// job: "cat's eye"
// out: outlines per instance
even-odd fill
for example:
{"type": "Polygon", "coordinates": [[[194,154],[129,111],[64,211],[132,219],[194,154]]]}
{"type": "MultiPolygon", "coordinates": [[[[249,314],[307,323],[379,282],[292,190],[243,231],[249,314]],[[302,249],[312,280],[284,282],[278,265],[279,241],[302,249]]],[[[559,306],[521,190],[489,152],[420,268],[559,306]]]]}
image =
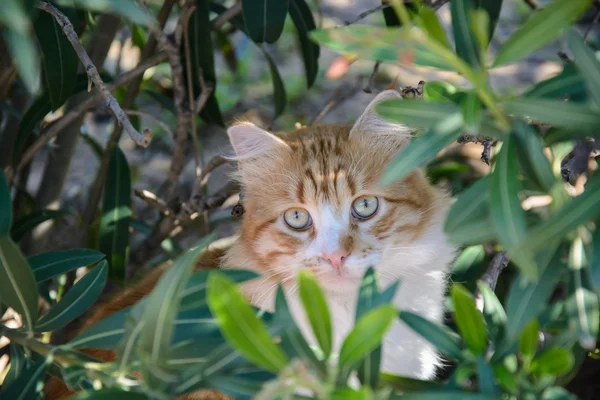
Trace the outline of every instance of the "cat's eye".
{"type": "Polygon", "coordinates": [[[309,213],[305,209],[299,208],[293,208],[286,210],[283,216],[286,224],[291,228],[295,230],[302,230],[306,229],[311,225],[312,221],[309,213]]]}
{"type": "Polygon", "coordinates": [[[361,219],[365,219],[369,218],[375,214],[378,209],[378,198],[375,196],[370,196],[368,195],[359,197],[353,201],[352,206],[352,213],[356,218],[361,219]]]}

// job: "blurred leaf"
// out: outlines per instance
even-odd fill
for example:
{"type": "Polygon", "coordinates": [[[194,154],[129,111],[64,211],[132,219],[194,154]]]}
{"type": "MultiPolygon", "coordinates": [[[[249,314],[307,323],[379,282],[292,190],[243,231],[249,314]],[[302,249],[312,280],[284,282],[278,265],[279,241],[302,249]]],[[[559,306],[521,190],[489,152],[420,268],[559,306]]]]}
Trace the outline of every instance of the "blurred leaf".
{"type": "Polygon", "coordinates": [[[472,0],[452,0],[451,5],[452,27],[455,41],[457,54],[471,66],[478,69],[481,63],[481,59],[479,53],[479,47],[477,44],[476,39],[470,28],[470,18],[475,8],[472,0]]]}
{"type": "Polygon", "coordinates": [[[505,111],[523,117],[529,117],[536,121],[546,123],[558,127],[576,130],[596,131],[600,126],[600,112],[580,104],[555,100],[522,98],[508,101],[504,103],[505,111]]]}
{"type": "Polygon", "coordinates": [[[487,345],[487,333],[482,316],[476,308],[473,296],[460,284],[454,283],[451,290],[454,307],[454,319],[462,338],[471,350],[477,355],[481,355],[485,352],[487,345]]]}
{"type": "Polygon", "coordinates": [[[13,213],[12,206],[12,201],[10,189],[6,176],[3,170],[0,170],[0,236],[8,235],[11,230],[13,213]]]}
{"type": "MultiPolygon", "coordinates": [[[[40,60],[34,40],[29,33],[21,33],[14,31],[9,31],[4,33],[4,37],[8,45],[14,63],[20,76],[28,91],[32,94],[37,94],[40,88],[39,66],[40,60]]],[[[5,8],[2,13],[6,13],[5,8]]],[[[10,0],[11,2],[16,0],[10,0]]]]}
{"type": "Polygon", "coordinates": [[[55,219],[65,215],[73,215],[72,211],[68,210],[55,210],[48,209],[36,211],[17,220],[11,230],[11,236],[15,242],[19,242],[23,237],[27,233],[42,223],[51,219],[55,219]]]}
{"type": "MultiPolygon", "coordinates": [[[[191,73],[195,99],[200,95],[201,90],[198,71],[202,71],[202,74],[205,81],[213,85],[213,92],[200,114],[203,119],[208,122],[213,122],[221,126],[224,126],[223,118],[215,95],[217,82],[215,69],[214,52],[212,38],[211,26],[209,18],[209,4],[208,0],[195,0],[196,10],[190,17],[188,29],[189,33],[189,43],[191,54],[191,73]]],[[[182,48],[181,53],[182,65],[187,66],[184,48],[182,48]]],[[[184,78],[187,82],[187,73],[185,73],[184,78]]]]}
{"type": "Polygon", "coordinates": [[[96,156],[100,160],[104,151],[104,149],[100,143],[90,135],[86,133],[81,133],[81,137],[85,142],[85,143],[89,145],[91,149],[96,156]]]}
{"type": "Polygon", "coordinates": [[[560,260],[560,252],[550,241],[546,247],[537,257],[537,263],[539,270],[539,278],[537,282],[530,282],[522,274],[513,282],[508,293],[505,307],[508,320],[507,336],[512,340],[516,339],[527,324],[543,310],[552,293],[562,274],[564,266],[560,260]]]}
{"type": "Polygon", "coordinates": [[[428,390],[423,392],[409,393],[398,395],[393,394],[390,398],[392,400],[437,400],[441,399],[448,400],[498,400],[498,396],[494,394],[478,393],[468,393],[461,391],[439,390],[428,390]]]}
{"type": "Polygon", "coordinates": [[[61,6],[68,7],[80,7],[90,11],[101,13],[110,13],[118,15],[134,23],[146,26],[150,25],[152,22],[152,18],[139,6],[132,0],[105,0],[101,1],[93,0],[56,0],[56,3],[61,6]]]}
{"type": "Polygon", "coordinates": [[[332,327],[330,313],[324,295],[315,278],[308,271],[302,270],[298,273],[299,290],[300,298],[316,339],[320,346],[324,354],[326,359],[329,358],[332,346],[332,327]]]}
{"type": "MultiPolygon", "coordinates": [[[[430,7],[420,7],[419,14],[416,18],[418,22],[429,35],[432,39],[436,41],[440,44],[449,49],[451,48],[447,37],[443,27],[439,20],[437,15],[434,10],[430,7]]],[[[394,12],[393,8],[389,8],[388,11],[394,12]]]]}
{"type": "Polygon", "coordinates": [[[416,314],[406,311],[401,310],[400,315],[400,319],[411,328],[436,347],[441,353],[454,360],[462,360],[462,352],[460,338],[446,326],[438,325],[416,314]]]}
{"type": "Polygon", "coordinates": [[[529,323],[521,333],[519,342],[520,344],[519,350],[522,356],[530,360],[532,359],[535,354],[537,350],[539,338],[539,325],[536,319],[532,319],[529,323]]]}
{"type": "Polygon", "coordinates": [[[579,34],[572,30],[568,33],[568,40],[569,46],[572,51],[575,58],[574,62],[584,79],[588,89],[588,92],[594,100],[597,105],[600,105],[600,93],[598,92],[600,89],[600,63],[597,59],[593,50],[586,45],[583,39],[579,34]]]}
{"type": "Polygon", "coordinates": [[[3,3],[3,11],[0,15],[0,25],[6,26],[10,32],[11,31],[22,33],[27,33],[31,26],[31,21],[30,23],[27,7],[22,0],[5,0],[3,3]]]}
{"type": "Polygon", "coordinates": [[[69,341],[68,346],[75,348],[90,348],[114,350],[116,348],[125,332],[125,322],[127,315],[131,310],[131,307],[126,307],[102,319],[98,322],[87,328],[80,333],[75,337],[69,341]]]}
{"type": "Polygon", "coordinates": [[[542,376],[546,375],[557,376],[562,375],[570,370],[574,362],[574,359],[572,353],[566,349],[557,347],[553,347],[544,351],[534,358],[532,362],[531,369],[532,373],[542,376]]]}
{"type": "Polygon", "coordinates": [[[41,393],[43,386],[43,381],[49,362],[44,358],[42,358],[34,364],[25,367],[17,378],[9,384],[3,386],[0,395],[1,399],[22,400],[37,399],[41,397],[41,393]]]}
{"type": "Polygon", "coordinates": [[[494,35],[494,33],[501,11],[503,0],[485,0],[483,1],[477,1],[478,7],[485,10],[489,18],[488,30],[487,34],[488,42],[490,42],[494,35]]]}
{"type": "Polygon", "coordinates": [[[371,390],[367,387],[363,387],[358,390],[353,389],[349,388],[341,388],[337,389],[330,395],[329,400],[372,400],[375,398],[371,390]]]}
{"type": "Polygon", "coordinates": [[[55,276],[63,274],[71,270],[90,265],[96,263],[105,258],[104,254],[92,249],[73,249],[69,250],[52,251],[37,254],[28,258],[28,262],[37,282],[42,282],[55,276]]]}
{"type": "Polygon", "coordinates": [[[289,0],[242,0],[242,12],[248,35],[255,43],[264,43],[262,42],[275,43],[282,33],[288,9],[289,0]]]}
{"type": "Polygon", "coordinates": [[[569,317],[570,323],[576,327],[581,346],[590,351],[596,349],[596,344],[600,322],[600,315],[598,299],[591,282],[591,277],[589,273],[589,266],[584,249],[581,237],[577,236],[571,245],[569,256],[569,266],[571,277],[569,288],[569,296],[566,302],[566,310],[569,317]]]}
{"type": "Polygon", "coordinates": [[[105,285],[108,273],[108,266],[105,259],[100,264],[87,273],[69,290],[59,303],[55,305],[43,316],[38,321],[36,328],[36,332],[48,332],[56,330],[65,326],[88,310],[96,301],[100,296],[105,285]]]}
{"type": "Polygon", "coordinates": [[[376,106],[376,112],[382,117],[389,121],[396,123],[405,124],[411,127],[433,128],[459,113],[460,109],[453,104],[428,102],[420,100],[402,99],[385,100],[376,106]]]}
{"type": "Polygon", "coordinates": [[[480,245],[476,246],[469,246],[463,250],[455,261],[451,273],[451,281],[461,283],[474,280],[478,277],[477,273],[480,269],[485,256],[485,252],[483,246],[480,245]]]}
{"type": "Polygon", "coordinates": [[[111,155],[107,173],[103,204],[102,208],[103,212],[101,221],[99,250],[106,255],[110,268],[108,277],[122,282],[125,278],[125,273],[129,252],[129,231],[131,216],[131,177],[127,161],[119,146],[115,146],[111,155]]]}
{"type": "Polygon", "coordinates": [[[478,377],[479,389],[481,393],[498,394],[498,391],[496,385],[496,381],[492,367],[490,366],[482,356],[477,357],[478,377]]]}
{"type": "Polygon", "coordinates": [[[381,382],[387,386],[390,386],[400,391],[407,392],[416,391],[420,391],[424,390],[428,391],[432,389],[440,388],[440,383],[434,381],[428,380],[422,380],[411,378],[393,375],[383,372],[381,375],[381,382]]]}
{"type": "Polygon", "coordinates": [[[285,87],[282,80],[276,65],[267,51],[263,48],[261,48],[269,66],[272,78],[274,92],[273,97],[274,102],[275,106],[275,111],[274,118],[275,118],[282,114],[285,108],[287,100],[286,99],[286,94],[285,87]]]}
{"type": "MultiPolygon", "coordinates": [[[[63,32],[61,27],[51,15],[45,12],[41,12],[37,16],[34,26],[37,37],[43,56],[44,72],[52,106],[52,112],[61,107],[71,95],[76,81],[72,78],[77,75],[77,71],[79,64],[79,59],[67,37],[63,32]]],[[[70,21],[74,26],[78,26],[79,22],[77,12],[72,9],[59,9],[70,21]]]]}
{"type": "Polygon", "coordinates": [[[162,381],[160,370],[168,358],[170,351],[173,334],[175,327],[174,323],[185,287],[198,259],[212,239],[212,235],[202,240],[199,244],[179,257],[174,263],[161,277],[152,293],[148,297],[141,318],[144,324],[143,330],[141,331],[139,349],[147,355],[147,364],[150,374],[162,381]]]}
{"type": "Polygon", "coordinates": [[[287,365],[287,358],[280,348],[272,341],[264,325],[256,316],[242,294],[239,288],[230,280],[218,272],[214,272],[209,278],[208,285],[208,300],[211,311],[218,320],[223,333],[230,343],[246,357],[254,363],[269,371],[278,372],[287,365]]]}
{"type": "Polygon", "coordinates": [[[23,324],[28,330],[33,331],[38,312],[38,297],[37,286],[32,272],[26,260],[17,245],[7,236],[0,236],[0,292],[2,296],[2,302],[11,307],[22,316],[23,324]]]}
{"type": "Polygon", "coordinates": [[[439,54],[430,51],[414,40],[407,31],[401,28],[384,28],[366,25],[353,25],[344,27],[314,30],[309,34],[312,39],[338,52],[355,54],[364,59],[383,62],[388,61],[396,63],[413,64],[440,68],[446,70],[454,70],[453,66],[439,54]]]}
{"type": "Polygon", "coordinates": [[[488,333],[495,344],[498,344],[505,334],[508,321],[506,313],[501,303],[494,292],[490,288],[488,285],[481,281],[477,281],[477,285],[480,291],[484,301],[483,314],[486,322],[488,333]]]}
{"type": "Polygon", "coordinates": [[[235,397],[235,399],[253,399],[261,390],[264,384],[264,382],[260,380],[246,378],[242,376],[234,376],[212,376],[207,379],[207,383],[216,389],[235,397]]]}
{"type": "Polygon", "coordinates": [[[585,185],[585,191],[577,197],[569,201],[549,218],[529,231],[529,235],[522,245],[522,247],[530,249],[530,251],[536,251],[544,247],[549,243],[556,239],[563,237],[568,232],[587,221],[595,219],[600,213],[600,174],[597,173],[589,177],[585,185]]]}
{"type": "Polygon", "coordinates": [[[8,386],[20,376],[23,370],[27,365],[28,361],[25,357],[23,347],[14,343],[8,345],[10,348],[10,367],[5,377],[3,382],[3,386],[8,386]]]}
{"type": "Polygon", "coordinates": [[[75,395],[70,398],[72,400],[103,400],[107,399],[116,400],[146,400],[149,398],[144,394],[132,391],[126,391],[122,389],[116,388],[104,388],[97,391],[82,391],[75,395]]]}
{"type": "Polygon", "coordinates": [[[509,137],[504,142],[496,161],[495,167],[490,179],[490,196],[492,220],[500,241],[523,274],[532,279],[537,277],[538,272],[535,264],[532,259],[532,252],[519,246],[527,236],[526,216],[519,199],[520,185],[517,172],[517,166],[515,162],[516,143],[514,139],[509,137]]]}
{"type": "Polygon", "coordinates": [[[538,83],[523,95],[527,98],[537,98],[560,99],[565,96],[569,97],[570,101],[581,101],[587,98],[586,88],[584,79],[578,72],[576,67],[572,63],[564,64],[562,72],[551,78],[538,83]]]}
{"type": "Polygon", "coordinates": [[[452,97],[457,91],[456,87],[447,82],[441,81],[430,81],[426,82],[425,81],[423,98],[430,101],[439,102],[453,103],[452,97]]]}
{"type": "Polygon", "coordinates": [[[496,364],[493,368],[495,378],[498,383],[501,387],[505,389],[509,392],[513,394],[518,392],[518,384],[517,382],[518,376],[506,368],[505,364],[496,364]]]}
{"type": "Polygon", "coordinates": [[[379,346],[383,339],[383,337],[395,319],[397,314],[395,307],[391,305],[384,305],[368,312],[360,318],[343,342],[339,357],[339,367],[340,371],[348,370],[356,363],[362,359],[379,346]]]}
{"type": "Polygon", "coordinates": [[[460,135],[463,122],[461,113],[455,113],[443,120],[437,125],[416,138],[412,139],[408,144],[404,146],[392,161],[388,165],[381,179],[381,184],[385,186],[406,176],[414,169],[422,166],[434,159],[438,152],[453,141],[460,135]]]}
{"type": "Polygon", "coordinates": [[[531,179],[538,187],[547,192],[551,190],[556,183],[550,162],[544,153],[544,148],[539,137],[533,128],[524,122],[516,119],[513,124],[513,128],[514,138],[516,143],[515,147],[523,173],[531,179]]]}
{"type": "Polygon", "coordinates": [[[133,24],[131,27],[131,36],[132,44],[142,50],[146,44],[146,32],[141,26],[133,24]]]}
{"type": "Polygon", "coordinates": [[[578,400],[578,397],[570,393],[565,389],[561,387],[552,387],[545,389],[542,395],[541,400],[578,400]]]}
{"type": "Polygon", "coordinates": [[[477,95],[474,91],[472,91],[467,93],[465,97],[461,103],[461,109],[465,125],[467,131],[472,134],[476,134],[479,132],[479,128],[482,117],[482,105],[477,95]]]}
{"type": "Polygon", "coordinates": [[[591,0],[556,0],[548,5],[535,11],[531,17],[506,41],[498,53],[493,66],[498,66],[516,61],[532,53],[561,35],[564,29],[573,23],[577,17],[581,15],[591,5],[591,0]]]}
{"type": "Polygon", "coordinates": [[[308,88],[312,87],[316,79],[318,71],[318,60],[320,53],[320,49],[319,45],[310,40],[308,33],[316,28],[312,13],[310,9],[304,0],[290,0],[289,9],[289,13],[298,33],[298,39],[300,44],[300,48],[303,58],[307,83],[308,88]]]}

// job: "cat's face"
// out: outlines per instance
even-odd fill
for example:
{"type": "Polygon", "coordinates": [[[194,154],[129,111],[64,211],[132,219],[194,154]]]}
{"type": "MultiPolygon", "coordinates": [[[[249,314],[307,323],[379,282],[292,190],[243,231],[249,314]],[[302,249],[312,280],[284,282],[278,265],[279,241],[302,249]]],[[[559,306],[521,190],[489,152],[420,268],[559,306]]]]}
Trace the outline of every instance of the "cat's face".
{"type": "MultiPolygon", "coordinates": [[[[326,291],[341,293],[354,291],[367,268],[373,266],[383,275],[399,277],[388,265],[391,257],[409,256],[415,252],[420,235],[429,226],[436,195],[420,172],[415,172],[403,180],[384,188],[379,183],[381,175],[389,162],[409,139],[409,130],[405,127],[384,123],[371,111],[372,103],[354,127],[327,125],[305,128],[277,137],[248,124],[235,125],[229,133],[239,158],[239,176],[244,186],[244,214],[241,233],[241,247],[253,269],[257,269],[286,283],[293,284],[293,278],[298,269],[307,268],[312,270],[326,291]]],[[[384,92],[374,102],[397,95],[384,92]]]]}

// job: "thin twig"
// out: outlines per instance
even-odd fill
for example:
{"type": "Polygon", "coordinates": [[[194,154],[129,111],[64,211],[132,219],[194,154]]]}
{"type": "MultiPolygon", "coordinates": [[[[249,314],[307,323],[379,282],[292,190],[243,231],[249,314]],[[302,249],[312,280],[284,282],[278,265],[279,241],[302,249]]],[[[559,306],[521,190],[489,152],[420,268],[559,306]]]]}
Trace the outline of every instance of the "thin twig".
{"type": "Polygon", "coordinates": [[[331,111],[335,108],[349,99],[353,96],[358,92],[360,88],[360,84],[353,85],[349,89],[347,83],[344,83],[334,91],[333,95],[329,99],[326,104],[320,112],[311,119],[309,125],[317,124],[331,111]]]}
{"type": "Polygon", "coordinates": [[[502,271],[508,264],[509,260],[507,256],[505,251],[501,251],[496,254],[492,260],[488,269],[480,279],[489,286],[492,291],[496,289],[497,282],[502,271]]]}
{"type": "Polygon", "coordinates": [[[529,9],[535,10],[539,7],[538,6],[534,0],[524,0],[524,2],[531,8],[529,9]]]}
{"type": "Polygon", "coordinates": [[[341,25],[337,26],[339,27],[344,26],[348,26],[357,22],[361,20],[378,11],[391,7],[393,5],[390,3],[384,3],[382,4],[377,6],[371,9],[365,11],[359,14],[358,16],[351,20],[346,21],[341,25]]]}
{"type": "Polygon", "coordinates": [[[69,19],[51,4],[44,2],[38,2],[37,7],[53,16],[62,29],[68,39],[71,43],[74,49],[82,63],[89,78],[100,92],[119,123],[127,131],[134,142],[143,147],[148,147],[152,136],[142,134],[135,129],[127,116],[121,108],[117,101],[101,78],[96,67],[93,63],[79,39],[69,19]]]}
{"type": "Polygon", "coordinates": [[[199,194],[204,186],[205,186],[208,179],[210,173],[219,167],[232,161],[224,156],[217,155],[210,160],[204,167],[201,172],[196,178],[190,199],[190,203],[199,202],[196,204],[199,204],[200,195],[199,194]]]}
{"type": "Polygon", "coordinates": [[[365,87],[364,86],[363,91],[366,93],[372,93],[372,89],[374,84],[374,80],[377,73],[381,64],[381,61],[377,61],[374,65],[373,69],[365,87]]]}
{"type": "Polygon", "coordinates": [[[168,215],[172,213],[165,201],[159,198],[153,193],[147,190],[143,190],[135,189],[134,194],[153,208],[157,209],[160,212],[164,215],[168,215]]]}
{"type": "Polygon", "coordinates": [[[211,23],[211,29],[216,30],[222,27],[226,23],[235,17],[242,13],[242,6],[241,2],[239,2],[227,10],[214,19],[211,23]]]}
{"type": "Polygon", "coordinates": [[[174,137],[174,136],[172,131],[170,127],[163,121],[157,117],[149,113],[137,110],[125,110],[125,114],[132,116],[139,116],[144,117],[150,119],[160,126],[169,136],[173,141],[174,137]]]}

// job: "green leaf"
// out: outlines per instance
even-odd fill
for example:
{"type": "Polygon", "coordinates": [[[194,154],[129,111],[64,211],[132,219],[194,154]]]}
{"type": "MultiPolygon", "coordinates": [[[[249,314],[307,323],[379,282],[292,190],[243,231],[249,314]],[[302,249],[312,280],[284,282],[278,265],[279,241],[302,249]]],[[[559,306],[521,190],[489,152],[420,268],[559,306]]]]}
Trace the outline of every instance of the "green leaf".
{"type": "MultiPolygon", "coordinates": [[[[52,106],[52,112],[61,107],[72,94],[75,84],[73,77],[77,75],[79,60],[71,44],[63,32],[61,27],[51,15],[45,12],[40,12],[34,25],[39,44],[43,55],[44,72],[52,106]]],[[[78,26],[78,16],[76,11],[72,9],[61,9],[60,11],[69,19],[74,26],[78,26]]]]}
{"type": "Polygon", "coordinates": [[[287,358],[280,348],[272,341],[263,323],[259,320],[235,283],[215,271],[209,278],[208,285],[208,303],[213,314],[218,320],[223,334],[234,347],[247,358],[257,365],[269,371],[278,372],[287,365],[287,358]]]}
{"type": "Polygon", "coordinates": [[[514,139],[509,137],[505,141],[497,158],[495,168],[491,175],[490,184],[490,196],[492,220],[499,239],[513,260],[525,275],[530,278],[535,278],[538,272],[530,251],[519,247],[527,235],[526,216],[524,211],[521,207],[519,196],[520,187],[515,160],[516,144],[514,139]]]}
{"type": "Polygon", "coordinates": [[[24,235],[42,223],[51,219],[55,219],[65,215],[74,214],[68,210],[55,210],[47,209],[32,212],[32,213],[21,218],[16,221],[11,231],[11,237],[17,242],[21,240],[24,235]]]}
{"type": "Polygon", "coordinates": [[[327,359],[331,353],[332,345],[332,327],[330,314],[325,297],[315,278],[307,271],[301,270],[298,275],[300,297],[315,337],[327,359]]]}
{"type": "Polygon", "coordinates": [[[454,283],[451,290],[454,309],[454,320],[463,339],[467,345],[475,354],[480,355],[484,354],[487,346],[487,333],[482,316],[476,308],[473,296],[460,284],[454,283]]]}
{"type": "MultiPolygon", "coordinates": [[[[213,122],[222,126],[224,125],[223,118],[215,95],[217,82],[215,69],[214,52],[212,38],[211,26],[209,18],[209,4],[208,0],[195,0],[196,10],[191,16],[188,25],[191,57],[191,74],[195,99],[201,94],[201,88],[199,80],[198,71],[202,71],[203,77],[205,81],[213,85],[213,91],[200,115],[206,122],[213,122]]],[[[184,46],[181,51],[182,64],[185,72],[186,61],[184,46]]],[[[184,76],[187,83],[187,72],[184,76]]]]}
{"type": "Polygon", "coordinates": [[[330,394],[329,399],[332,400],[372,400],[375,398],[371,390],[367,387],[364,387],[357,390],[349,388],[341,388],[337,389],[330,394]]]}
{"type": "Polygon", "coordinates": [[[541,189],[549,193],[556,183],[556,181],[549,160],[545,155],[543,146],[541,141],[534,129],[522,121],[514,121],[513,128],[513,132],[516,145],[516,149],[522,171],[541,189]]]}
{"type": "Polygon", "coordinates": [[[541,400],[578,400],[578,397],[570,393],[565,389],[561,387],[552,387],[545,389],[542,395],[541,400]]]}
{"type": "Polygon", "coordinates": [[[0,236],[8,235],[11,229],[12,223],[13,212],[12,207],[12,200],[10,190],[6,176],[4,171],[0,170],[0,236]]]}
{"type": "Polygon", "coordinates": [[[488,177],[483,177],[474,183],[459,195],[455,202],[450,209],[444,227],[444,231],[450,236],[451,240],[455,237],[460,238],[460,234],[454,232],[469,231],[470,225],[483,220],[487,225],[491,225],[485,220],[489,220],[489,187],[490,185],[488,177]],[[466,226],[468,229],[460,229],[466,226]]]}
{"type": "Polygon", "coordinates": [[[549,79],[540,82],[525,93],[523,97],[530,98],[562,99],[565,95],[572,101],[579,101],[587,99],[586,87],[584,79],[572,62],[564,65],[563,70],[561,73],[549,79]]]}
{"type": "Polygon", "coordinates": [[[471,66],[477,69],[481,63],[481,59],[479,53],[479,47],[475,37],[470,28],[470,18],[475,8],[472,0],[452,0],[451,6],[452,25],[456,47],[457,54],[471,66]]]}
{"type": "Polygon", "coordinates": [[[520,99],[516,100],[511,100],[504,103],[505,111],[523,117],[529,117],[536,121],[546,123],[558,127],[576,130],[595,131],[600,127],[600,112],[580,104],[556,100],[536,99],[520,99]]]}
{"type": "Polygon", "coordinates": [[[341,348],[339,358],[339,370],[349,369],[356,363],[362,359],[379,346],[385,334],[395,319],[397,314],[395,307],[391,305],[384,305],[368,312],[360,318],[352,330],[345,339],[341,348]]]}
{"type": "Polygon", "coordinates": [[[501,387],[505,389],[512,394],[516,394],[518,391],[518,385],[517,381],[518,377],[512,372],[503,364],[496,363],[493,368],[496,380],[501,387]]]}
{"type": "Polygon", "coordinates": [[[7,386],[14,381],[17,377],[21,376],[22,371],[26,367],[28,363],[25,355],[23,347],[14,343],[9,344],[10,348],[10,367],[4,379],[3,385],[7,386]]]}
{"type": "Polygon", "coordinates": [[[567,314],[572,325],[576,327],[580,343],[583,348],[591,351],[595,349],[600,323],[600,315],[598,298],[594,290],[590,275],[589,266],[584,249],[581,237],[577,236],[573,242],[569,255],[569,267],[571,275],[571,279],[569,285],[569,296],[566,302],[566,308],[567,314]]]}
{"type": "Polygon", "coordinates": [[[488,31],[487,37],[489,42],[493,38],[495,29],[500,16],[503,0],[487,0],[483,1],[477,1],[479,7],[485,10],[489,18],[488,31]]]}
{"type": "Polygon", "coordinates": [[[402,99],[390,99],[382,102],[376,106],[375,111],[382,117],[389,121],[396,123],[405,124],[412,127],[433,128],[456,115],[460,110],[455,104],[428,102],[422,100],[402,99]]]}
{"type": "Polygon", "coordinates": [[[579,34],[572,30],[568,33],[568,40],[569,46],[572,51],[575,58],[574,62],[576,66],[585,80],[589,93],[597,105],[600,105],[600,93],[598,92],[600,89],[600,63],[597,59],[593,50],[585,44],[583,39],[579,34]]]}
{"type": "Polygon", "coordinates": [[[3,11],[0,15],[0,24],[6,26],[8,30],[23,33],[28,32],[31,26],[31,22],[29,18],[27,7],[23,1],[15,0],[7,0],[3,2],[3,11]]]}
{"type": "Polygon", "coordinates": [[[4,37],[7,43],[14,63],[20,76],[28,91],[32,94],[37,94],[40,88],[39,65],[40,60],[34,40],[29,33],[22,33],[14,31],[9,31],[4,33],[4,37]]]}
{"type": "Polygon", "coordinates": [[[147,362],[150,366],[149,370],[151,374],[160,379],[160,374],[152,372],[163,365],[168,358],[175,326],[173,322],[176,317],[186,284],[194,269],[198,258],[212,239],[212,235],[202,240],[197,246],[180,256],[161,278],[147,300],[141,319],[145,325],[141,331],[139,349],[149,356],[147,362]]]}
{"type": "Polygon", "coordinates": [[[492,367],[487,363],[484,357],[478,356],[477,358],[478,376],[479,389],[481,393],[498,394],[498,391],[496,385],[496,381],[492,367]]]}
{"type": "Polygon", "coordinates": [[[438,152],[453,141],[460,135],[463,122],[461,113],[456,113],[443,120],[435,127],[429,130],[422,135],[411,140],[388,165],[381,179],[381,184],[385,186],[404,177],[414,169],[422,166],[434,159],[438,152]]]}
{"type": "Polygon", "coordinates": [[[548,349],[536,356],[532,362],[531,369],[532,373],[541,376],[547,375],[554,376],[560,376],[568,372],[572,367],[574,363],[574,358],[572,353],[566,349],[558,347],[553,347],[548,349]]]}
{"type": "Polygon", "coordinates": [[[275,118],[282,114],[285,108],[287,102],[286,97],[285,87],[282,80],[276,65],[267,51],[263,48],[261,48],[266,59],[268,63],[272,78],[274,92],[273,94],[273,98],[275,106],[275,111],[274,118],[275,118]]]}
{"type": "Polygon", "coordinates": [[[564,266],[560,260],[560,252],[550,241],[546,247],[537,257],[537,264],[539,268],[539,278],[537,282],[530,282],[521,274],[512,284],[508,293],[506,303],[506,310],[508,321],[507,335],[511,340],[515,340],[527,324],[543,310],[546,308],[546,304],[550,297],[564,270],[564,266]]]}
{"type": "Polygon", "coordinates": [[[101,1],[93,0],[57,0],[56,4],[66,7],[79,7],[93,12],[115,14],[120,16],[134,23],[146,26],[150,25],[152,22],[152,18],[139,6],[132,0],[105,0],[101,1]]]}
{"type": "Polygon", "coordinates": [[[108,271],[108,266],[105,259],[100,264],[91,270],[72,287],[61,300],[58,304],[54,305],[47,313],[39,319],[36,328],[36,332],[47,332],[56,330],[65,326],[86,311],[94,304],[101,294],[107,279],[108,271]]]}
{"type": "Polygon", "coordinates": [[[49,363],[47,359],[42,358],[36,363],[24,368],[19,376],[9,384],[2,387],[2,391],[0,391],[0,397],[4,399],[19,400],[23,400],[36,399],[40,398],[43,385],[44,376],[49,363]]]}
{"type": "Polygon", "coordinates": [[[485,257],[485,252],[482,245],[471,246],[464,249],[460,254],[454,263],[451,273],[451,281],[462,283],[468,281],[472,281],[478,277],[482,266],[482,263],[485,257]]]}
{"type": "Polygon", "coordinates": [[[29,265],[35,276],[35,280],[39,283],[58,275],[63,274],[71,270],[94,264],[105,258],[104,254],[92,249],[74,249],[70,250],[53,251],[37,254],[28,258],[29,265]]]}
{"type": "Polygon", "coordinates": [[[457,91],[456,87],[447,82],[441,81],[429,81],[425,82],[424,89],[423,98],[430,101],[435,102],[440,102],[453,103],[453,97],[457,91]]]}
{"type": "Polygon", "coordinates": [[[125,277],[125,268],[127,264],[129,249],[129,230],[131,218],[131,176],[126,158],[119,146],[115,146],[111,156],[108,168],[103,204],[103,212],[100,225],[100,242],[99,247],[100,251],[106,254],[110,269],[108,277],[122,281],[125,277]]]}
{"type": "Polygon", "coordinates": [[[591,4],[591,0],[557,0],[544,7],[535,11],[533,15],[512,35],[502,47],[498,53],[493,66],[498,66],[516,61],[532,53],[561,35],[564,29],[570,26],[591,4]]]}
{"type": "Polygon", "coordinates": [[[488,333],[495,344],[498,344],[505,334],[508,321],[507,315],[501,303],[494,292],[490,288],[489,286],[481,281],[477,281],[477,285],[483,298],[484,303],[483,312],[484,318],[486,322],[488,333]]]}
{"type": "Polygon", "coordinates": [[[210,386],[230,395],[237,399],[253,399],[261,390],[263,388],[264,382],[260,380],[247,378],[243,376],[238,375],[236,376],[212,376],[207,379],[207,382],[210,386]]]}
{"type": "Polygon", "coordinates": [[[320,46],[309,39],[309,32],[315,29],[316,27],[312,13],[309,7],[304,0],[290,0],[289,9],[289,14],[296,28],[301,51],[304,63],[307,85],[308,88],[312,87],[316,79],[318,71],[318,60],[320,53],[320,46]]]}
{"type": "MultiPolygon", "coordinates": [[[[450,49],[450,44],[447,37],[443,27],[439,20],[437,15],[434,10],[430,7],[420,7],[419,14],[416,18],[417,22],[419,23],[432,39],[436,41],[445,47],[450,49]]],[[[390,11],[395,12],[391,8],[390,11]]]]}
{"type": "Polygon", "coordinates": [[[400,318],[403,322],[437,348],[442,353],[448,357],[455,360],[462,360],[462,351],[459,337],[446,326],[438,325],[416,314],[406,311],[400,311],[400,318]]]}
{"type": "Polygon", "coordinates": [[[96,391],[82,391],[75,395],[70,398],[72,400],[103,400],[107,399],[116,400],[146,400],[149,398],[147,396],[141,393],[132,391],[126,391],[122,389],[116,388],[106,388],[96,391]]]}
{"type": "Polygon", "coordinates": [[[262,42],[275,43],[282,33],[288,9],[289,0],[242,0],[242,12],[248,35],[255,43],[264,43],[262,42]]]}
{"type": "Polygon", "coordinates": [[[577,197],[565,203],[561,209],[556,212],[549,218],[529,231],[529,235],[522,245],[522,247],[535,251],[545,247],[550,242],[562,237],[569,232],[585,222],[596,218],[600,213],[600,174],[595,174],[588,178],[586,183],[584,192],[577,197]]]}
{"type": "Polygon", "coordinates": [[[37,286],[32,272],[27,262],[17,245],[8,236],[0,236],[0,292],[2,295],[2,302],[11,307],[22,316],[24,327],[32,331],[37,319],[38,307],[38,295],[37,286]]]}
{"type": "Polygon", "coordinates": [[[393,395],[389,398],[392,400],[437,400],[441,399],[448,400],[498,400],[498,396],[494,394],[465,392],[461,391],[439,390],[426,390],[428,391],[413,393],[408,393],[400,395],[393,395]]]}
{"type": "Polygon", "coordinates": [[[474,134],[478,134],[482,116],[482,105],[475,91],[469,91],[461,103],[461,109],[465,125],[465,127],[469,133],[474,134]]]}
{"type": "Polygon", "coordinates": [[[522,356],[527,358],[531,360],[535,354],[537,350],[539,338],[539,325],[537,320],[533,319],[523,330],[520,335],[520,339],[519,341],[520,345],[519,350],[522,356]]]}

